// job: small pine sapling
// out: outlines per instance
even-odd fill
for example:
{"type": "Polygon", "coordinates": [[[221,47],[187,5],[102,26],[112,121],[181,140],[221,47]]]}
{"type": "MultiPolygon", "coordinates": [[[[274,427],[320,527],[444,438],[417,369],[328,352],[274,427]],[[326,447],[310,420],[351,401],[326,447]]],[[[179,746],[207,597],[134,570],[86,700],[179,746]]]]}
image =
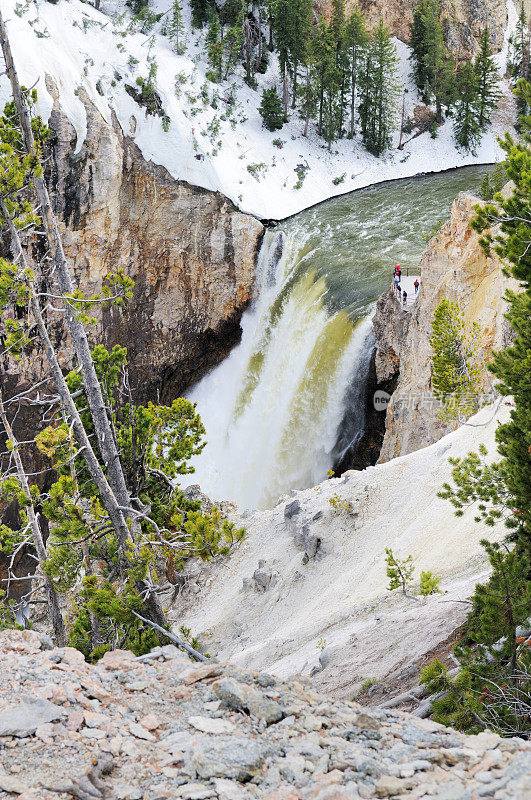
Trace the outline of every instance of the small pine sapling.
{"type": "Polygon", "coordinates": [[[433,594],[442,593],[439,587],[440,579],[439,577],[435,577],[430,571],[422,571],[420,577],[420,585],[419,594],[422,596],[428,596],[433,594]]]}
{"type": "Polygon", "coordinates": [[[397,559],[390,548],[386,548],[387,577],[389,578],[389,583],[388,590],[393,591],[394,589],[401,588],[404,595],[407,595],[408,591],[411,587],[412,583],[412,576],[414,571],[413,558],[411,554],[405,559],[397,559]]]}

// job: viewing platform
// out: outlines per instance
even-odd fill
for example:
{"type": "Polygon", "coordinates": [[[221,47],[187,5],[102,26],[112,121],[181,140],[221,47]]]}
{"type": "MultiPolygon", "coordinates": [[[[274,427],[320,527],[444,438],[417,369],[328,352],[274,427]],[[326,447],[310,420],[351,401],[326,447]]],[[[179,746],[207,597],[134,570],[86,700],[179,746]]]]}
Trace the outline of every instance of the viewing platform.
{"type": "MultiPolygon", "coordinates": [[[[403,309],[407,311],[410,311],[414,305],[417,297],[414,286],[415,280],[419,280],[419,288],[420,290],[421,278],[420,274],[414,275],[406,275],[402,274],[400,282],[400,304],[403,309]],[[402,292],[406,290],[407,297],[405,305],[402,300],[402,292]]],[[[392,286],[396,298],[398,303],[398,293],[395,287],[394,281],[393,279],[392,286]]]]}

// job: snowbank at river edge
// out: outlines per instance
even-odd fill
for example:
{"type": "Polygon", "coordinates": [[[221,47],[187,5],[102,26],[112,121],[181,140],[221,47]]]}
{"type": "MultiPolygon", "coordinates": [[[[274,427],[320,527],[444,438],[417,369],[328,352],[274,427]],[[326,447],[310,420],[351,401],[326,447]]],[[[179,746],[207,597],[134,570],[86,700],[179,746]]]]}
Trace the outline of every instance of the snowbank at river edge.
{"type": "MultiPolygon", "coordinates": [[[[486,406],[466,424],[429,447],[360,472],[354,471],[281,499],[274,509],[236,518],[247,529],[247,537],[228,560],[202,567],[191,596],[177,601],[170,616],[177,624],[185,624],[196,634],[201,633],[208,650],[245,667],[262,668],[284,677],[302,670],[306,675],[317,663],[322,647],[335,647],[327,670],[318,678],[331,690],[340,688],[345,697],[367,677],[381,679],[401,666],[408,667],[451,635],[464,622],[475,583],[486,579],[488,566],[479,540],[486,535],[485,527],[475,522],[473,507],[457,519],[449,502],[436,497],[443,483],[452,477],[448,457],[461,457],[485,443],[491,457],[496,457],[495,432],[498,423],[507,419],[511,402],[504,398],[498,406],[486,406]],[[441,578],[442,594],[416,600],[387,591],[385,548],[390,546],[398,558],[414,557],[417,587],[421,571],[431,571],[441,578]],[[334,508],[330,501],[335,495],[351,504],[355,513],[334,508]]],[[[502,525],[490,532],[490,537],[501,538],[506,529],[502,525]]]]}
{"type": "MultiPolygon", "coordinates": [[[[166,17],[145,34],[138,31],[124,3],[102,0],[100,12],[79,0],[60,0],[56,5],[42,0],[2,0],[2,12],[7,20],[14,56],[23,84],[38,87],[40,114],[48,120],[55,96],[76,129],[79,150],[86,134],[86,112],[77,92],[81,86],[108,122],[114,112],[125,134],[133,137],[145,158],[166,167],[174,178],[227,195],[241,210],[265,219],[281,219],[333,196],[383,181],[467,165],[496,162],[503,155],[496,138],[512,127],[514,105],[506,79],[501,80],[503,98],[491,127],[485,134],[475,156],[459,152],[454,146],[451,120],[446,121],[435,140],[426,132],[397,151],[398,132],[395,137],[394,148],[381,160],[366,153],[359,138],[334,143],[330,154],[323,140],[312,131],[307,139],[301,136],[303,123],[295,113],[283,129],[272,134],[263,128],[257,110],[263,89],[275,83],[279,75],[274,55],[266,75],[258,75],[259,87],[256,92],[244,84],[241,71],[219,86],[211,83],[204,78],[208,68],[203,54],[204,32],[189,32],[189,12],[186,4],[186,54],[175,55],[167,38],[159,33],[166,17]],[[123,87],[134,84],[137,77],[147,78],[150,57],[157,62],[156,87],[170,121],[166,132],[159,116],[148,116],[123,87]],[[296,190],[298,165],[308,167],[302,187],[296,190]],[[229,105],[224,101],[233,86],[235,102],[229,105]]],[[[410,77],[409,47],[397,40],[400,82],[406,89],[406,117],[421,102],[410,77]]],[[[496,56],[501,75],[505,72],[508,35],[517,20],[514,4],[508,0],[509,22],[502,51],[496,56]]],[[[167,13],[172,0],[153,0],[151,9],[167,13]]],[[[8,79],[4,75],[0,80],[0,102],[9,99],[8,79]]]]}

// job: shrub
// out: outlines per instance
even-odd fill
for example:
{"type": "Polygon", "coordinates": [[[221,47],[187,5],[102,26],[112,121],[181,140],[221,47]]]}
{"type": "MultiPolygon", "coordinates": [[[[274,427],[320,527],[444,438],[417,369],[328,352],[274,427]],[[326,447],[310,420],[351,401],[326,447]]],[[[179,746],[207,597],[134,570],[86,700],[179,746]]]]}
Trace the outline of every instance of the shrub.
{"type": "Polygon", "coordinates": [[[252,164],[247,165],[247,170],[256,180],[260,180],[263,171],[267,168],[265,162],[258,163],[252,164]]]}
{"type": "Polygon", "coordinates": [[[333,510],[340,512],[345,511],[343,512],[351,513],[353,509],[351,502],[342,497],[337,492],[329,498],[329,504],[333,510]]]}
{"type": "Polygon", "coordinates": [[[420,584],[419,595],[426,596],[438,593],[442,593],[439,588],[440,578],[435,576],[429,571],[422,571],[420,578],[420,584]]]}

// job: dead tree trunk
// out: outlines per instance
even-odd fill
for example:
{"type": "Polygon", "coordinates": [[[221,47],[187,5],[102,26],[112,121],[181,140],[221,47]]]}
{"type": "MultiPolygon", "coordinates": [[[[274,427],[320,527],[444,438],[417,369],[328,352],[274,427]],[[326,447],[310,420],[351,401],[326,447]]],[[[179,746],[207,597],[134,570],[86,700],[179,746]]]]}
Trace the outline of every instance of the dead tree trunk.
{"type": "Polygon", "coordinates": [[[42,571],[47,597],[49,610],[53,628],[55,644],[59,647],[66,646],[66,632],[64,622],[61,614],[58,596],[54,588],[52,580],[45,572],[45,564],[47,556],[37,514],[34,507],[26,474],[19,451],[19,444],[15,437],[3,405],[3,399],[0,391],[0,417],[7,436],[12,446],[11,452],[15,462],[17,476],[24,494],[28,501],[25,510],[31,530],[33,542],[40,567],[42,571]]]}
{"type": "MultiPolygon", "coordinates": [[[[72,422],[74,435],[82,456],[100,493],[102,501],[117,535],[121,548],[125,554],[129,537],[129,531],[119,504],[113,491],[110,486],[93,449],[78,411],[60,367],[54,347],[49,336],[48,332],[37,297],[32,286],[30,296],[30,308],[36,323],[39,337],[43,345],[52,376],[64,410],[68,417],[72,422]]],[[[27,263],[18,232],[12,220],[3,198],[0,198],[0,212],[6,221],[9,229],[14,260],[26,269],[30,266],[27,263]]]]}
{"type": "MultiPolygon", "coordinates": [[[[74,290],[56,219],[51,204],[44,178],[35,174],[34,183],[40,207],[39,211],[53,259],[54,267],[60,291],[62,295],[66,319],[74,347],[81,369],[88,402],[99,446],[108,475],[109,483],[121,505],[130,505],[130,499],[121,463],[100,386],[94,366],[85,327],[78,318],[75,308],[66,299],[74,290]]],[[[13,60],[6,27],[0,10],[0,42],[22,132],[25,149],[29,153],[35,152],[35,144],[28,105],[19,83],[18,76],[13,60]]]]}

